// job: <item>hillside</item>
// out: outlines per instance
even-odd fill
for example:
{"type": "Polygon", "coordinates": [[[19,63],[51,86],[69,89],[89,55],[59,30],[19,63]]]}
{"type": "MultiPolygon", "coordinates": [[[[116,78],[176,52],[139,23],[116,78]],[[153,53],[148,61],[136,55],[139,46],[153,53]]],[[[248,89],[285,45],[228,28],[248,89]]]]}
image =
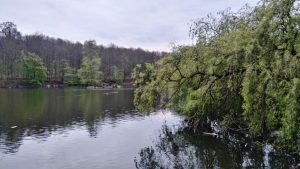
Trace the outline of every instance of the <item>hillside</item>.
{"type": "Polygon", "coordinates": [[[165,53],[163,52],[156,52],[148,51],[138,48],[125,48],[117,46],[113,44],[109,45],[110,46],[98,45],[94,40],[87,41],[83,44],[79,42],[73,42],[57,38],[53,38],[42,34],[23,35],[18,30],[16,25],[11,22],[5,22],[0,24],[0,78],[2,82],[10,83],[10,82],[22,80],[26,80],[27,78],[22,69],[21,71],[20,59],[21,61],[22,52],[29,52],[35,54],[42,59],[43,64],[46,68],[45,77],[45,82],[52,83],[65,83],[66,70],[72,70],[73,75],[79,70],[83,60],[84,54],[84,45],[86,45],[88,51],[94,53],[96,57],[101,59],[100,71],[102,72],[102,80],[110,81],[113,77],[115,71],[122,75],[123,80],[125,79],[130,80],[131,71],[136,64],[155,61],[162,57],[165,53]]]}

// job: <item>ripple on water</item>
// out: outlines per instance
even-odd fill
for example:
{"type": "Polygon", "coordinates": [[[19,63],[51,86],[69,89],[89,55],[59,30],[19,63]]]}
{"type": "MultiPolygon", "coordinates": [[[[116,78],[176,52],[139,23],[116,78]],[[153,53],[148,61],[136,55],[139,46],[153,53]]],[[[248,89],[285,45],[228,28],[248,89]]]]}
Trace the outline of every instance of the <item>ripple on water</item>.
{"type": "Polygon", "coordinates": [[[95,168],[135,168],[135,164],[141,168],[150,164],[155,164],[168,167],[189,168],[241,168],[245,167],[260,168],[264,166],[271,168],[283,168],[298,161],[294,158],[279,157],[268,145],[260,149],[255,147],[243,148],[233,137],[230,143],[223,140],[199,135],[186,131],[181,128],[182,117],[167,110],[154,112],[148,115],[135,111],[132,103],[133,95],[131,90],[106,91],[73,89],[33,90],[10,90],[10,92],[0,89],[0,168],[11,168],[16,169],[30,168],[34,169],[55,168],[68,169],[95,168]],[[19,126],[14,128],[11,126],[19,126]]]}

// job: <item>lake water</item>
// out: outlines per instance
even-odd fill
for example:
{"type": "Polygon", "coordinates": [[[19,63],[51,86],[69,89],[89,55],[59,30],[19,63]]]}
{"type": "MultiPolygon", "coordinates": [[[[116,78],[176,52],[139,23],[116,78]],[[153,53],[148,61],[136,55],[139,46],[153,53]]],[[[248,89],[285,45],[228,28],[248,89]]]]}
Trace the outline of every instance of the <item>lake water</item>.
{"type": "Polygon", "coordinates": [[[30,90],[16,89],[0,89],[0,169],[105,169],[159,168],[243,168],[247,167],[254,168],[288,168],[289,165],[297,163],[299,159],[295,157],[280,155],[273,152],[270,146],[257,147],[217,138],[207,136],[197,135],[181,129],[183,118],[175,113],[164,110],[145,115],[134,110],[132,90],[104,90],[66,89],[34,89],[30,90]]]}

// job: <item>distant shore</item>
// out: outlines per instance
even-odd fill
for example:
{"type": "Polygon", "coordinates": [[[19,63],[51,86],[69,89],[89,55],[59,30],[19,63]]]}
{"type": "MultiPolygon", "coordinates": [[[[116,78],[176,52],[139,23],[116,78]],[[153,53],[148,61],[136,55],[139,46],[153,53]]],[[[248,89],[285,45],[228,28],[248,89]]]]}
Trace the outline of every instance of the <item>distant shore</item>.
{"type": "Polygon", "coordinates": [[[73,87],[77,87],[89,89],[93,90],[106,89],[110,89],[133,88],[132,83],[117,84],[115,83],[106,83],[104,82],[99,85],[95,86],[91,85],[73,84],[52,83],[46,83],[39,85],[35,84],[23,83],[17,83],[12,82],[8,83],[0,83],[0,88],[5,88],[10,89],[8,88],[19,89],[25,89],[44,88],[60,88],[73,87]]]}

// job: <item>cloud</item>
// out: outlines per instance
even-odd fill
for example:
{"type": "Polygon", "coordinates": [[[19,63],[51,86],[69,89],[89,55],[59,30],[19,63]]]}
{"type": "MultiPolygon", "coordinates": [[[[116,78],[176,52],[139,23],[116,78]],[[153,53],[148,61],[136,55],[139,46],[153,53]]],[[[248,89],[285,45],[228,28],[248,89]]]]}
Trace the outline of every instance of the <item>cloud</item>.
{"type": "Polygon", "coordinates": [[[105,44],[114,43],[121,46],[130,47],[140,47],[151,50],[162,50],[166,51],[170,50],[170,43],[183,44],[189,44],[191,41],[188,36],[189,24],[191,20],[203,17],[209,13],[215,13],[223,9],[230,7],[234,10],[241,8],[246,2],[254,6],[258,0],[174,0],[170,1],[164,0],[88,0],[85,1],[79,0],[14,0],[0,0],[0,22],[9,21],[15,22],[22,33],[29,34],[37,32],[43,33],[47,35],[82,42],[85,40],[94,39],[100,44],[105,44]]]}

